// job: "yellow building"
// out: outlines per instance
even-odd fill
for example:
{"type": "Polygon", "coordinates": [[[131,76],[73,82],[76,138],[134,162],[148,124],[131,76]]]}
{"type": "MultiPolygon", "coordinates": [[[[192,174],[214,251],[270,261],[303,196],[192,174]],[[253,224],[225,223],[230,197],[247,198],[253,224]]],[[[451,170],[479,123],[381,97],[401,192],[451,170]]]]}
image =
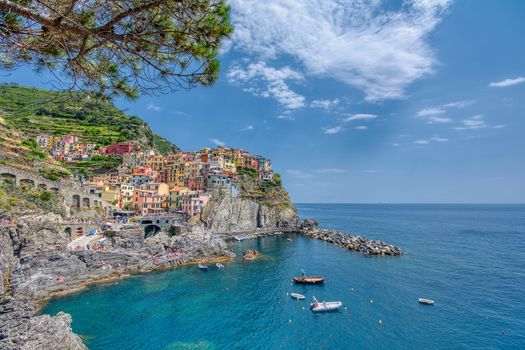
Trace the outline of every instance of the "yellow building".
{"type": "Polygon", "coordinates": [[[115,187],[111,186],[105,186],[103,191],[101,194],[101,199],[105,201],[114,204],[118,204],[119,195],[120,191],[120,188],[115,187]]]}

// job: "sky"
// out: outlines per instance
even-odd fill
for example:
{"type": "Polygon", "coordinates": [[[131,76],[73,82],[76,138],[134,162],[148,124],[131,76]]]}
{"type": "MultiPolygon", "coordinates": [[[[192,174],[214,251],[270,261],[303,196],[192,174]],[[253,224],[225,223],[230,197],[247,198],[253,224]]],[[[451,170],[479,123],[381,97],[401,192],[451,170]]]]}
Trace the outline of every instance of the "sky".
{"type": "MultiPolygon", "coordinates": [[[[221,56],[220,80],[211,87],[158,96],[144,96],[135,101],[115,100],[118,106],[146,120],[154,130],[186,151],[219,145],[246,149],[270,158],[295,202],[398,203],[525,203],[525,20],[525,2],[518,0],[499,1],[479,0],[423,0],[419,1],[341,0],[231,0],[234,35],[225,43],[221,56]]],[[[13,81],[20,84],[51,88],[48,74],[37,75],[27,67],[8,75],[2,74],[0,81],[13,81]]]]}

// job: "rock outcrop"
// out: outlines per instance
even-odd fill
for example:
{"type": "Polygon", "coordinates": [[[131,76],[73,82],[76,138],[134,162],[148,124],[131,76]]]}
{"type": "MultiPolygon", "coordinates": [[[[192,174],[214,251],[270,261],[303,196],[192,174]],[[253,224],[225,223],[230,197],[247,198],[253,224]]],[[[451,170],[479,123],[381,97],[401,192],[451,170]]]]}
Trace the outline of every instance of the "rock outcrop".
{"type": "Polygon", "coordinates": [[[238,198],[224,197],[212,200],[203,212],[200,219],[203,224],[204,228],[214,233],[236,233],[244,231],[252,231],[258,228],[264,229],[277,228],[286,228],[295,227],[300,222],[295,208],[291,202],[284,205],[270,205],[266,203],[249,198],[238,198]]]}
{"type": "Polygon", "coordinates": [[[247,250],[243,252],[243,259],[246,260],[255,260],[261,254],[256,250],[247,250]]]}
{"type": "Polygon", "coordinates": [[[164,231],[145,240],[143,228],[138,225],[127,225],[120,227],[109,235],[108,251],[95,251],[91,250],[71,251],[66,249],[68,240],[55,218],[32,216],[24,218],[20,216],[16,225],[8,225],[0,226],[0,268],[2,285],[0,289],[0,349],[86,349],[79,338],[70,331],[70,315],[60,314],[54,317],[46,316],[35,316],[37,306],[36,301],[57,293],[61,293],[84,286],[95,281],[109,279],[135,271],[145,271],[173,267],[204,259],[228,258],[230,254],[223,240],[212,235],[198,226],[181,235],[170,237],[164,231]]]}

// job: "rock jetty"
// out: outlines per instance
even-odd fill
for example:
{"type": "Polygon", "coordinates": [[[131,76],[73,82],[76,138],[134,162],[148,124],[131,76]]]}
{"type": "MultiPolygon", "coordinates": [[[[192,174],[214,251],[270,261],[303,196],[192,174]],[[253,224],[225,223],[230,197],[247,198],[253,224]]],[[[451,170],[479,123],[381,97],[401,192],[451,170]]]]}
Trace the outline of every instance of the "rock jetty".
{"type": "Polygon", "coordinates": [[[301,234],[307,237],[313,238],[329,242],[335,245],[351,250],[361,252],[370,256],[396,256],[404,254],[401,249],[395,246],[379,240],[371,240],[361,236],[352,235],[332,230],[328,230],[313,228],[315,229],[301,229],[301,234]]]}

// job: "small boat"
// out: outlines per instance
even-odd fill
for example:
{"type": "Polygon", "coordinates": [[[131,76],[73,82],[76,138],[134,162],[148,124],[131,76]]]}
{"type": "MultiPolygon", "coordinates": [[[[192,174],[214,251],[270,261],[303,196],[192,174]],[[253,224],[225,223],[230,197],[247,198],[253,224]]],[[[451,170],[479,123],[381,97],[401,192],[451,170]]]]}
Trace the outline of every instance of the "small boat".
{"type": "Polygon", "coordinates": [[[304,276],[297,276],[293,277],[293,282],[297,284],[319,284],[324,282],[325,277],[323,276],[306,276],[302,275],[304,276]]]}
{"type": "Polygon", "coordinates": [[[218,269],[224,269],[224,265],[220,263],[216,263],[217,270],[218,269]]]}
{"type": "Polygon", "coordinates": [[[287,241],[293,241],[293,239],[291,238],[287,238],[287,241]]]}
{"type": "Polygon", "coordinates": [[[323,312],[334,311],[338,309],[343,305],[341,301],[337,301],[327,302],[326,301],[320,302],[314,297],[313,296],[313,301],[310,305],[312,311],[315,312],[323,312]]]}
{"type": "Polygon", "coordinates": [[[418,302],[421,304],[428,305],[434,305],[434,301],[430,299],[422,298],[418,298],[418,302]]]}
{"type": "Polygon", "coordinates": [[[293,299],[300,300],[304,300],[305,298],[305,296],[301,294],[297,293],[292,293],[290,294],[293,299]]]}
{"type": "Polygon", "coordinates": [[[198,269],[205,271],[208,271],[208,266],[200,264],[198,264],[198,269]]]}

